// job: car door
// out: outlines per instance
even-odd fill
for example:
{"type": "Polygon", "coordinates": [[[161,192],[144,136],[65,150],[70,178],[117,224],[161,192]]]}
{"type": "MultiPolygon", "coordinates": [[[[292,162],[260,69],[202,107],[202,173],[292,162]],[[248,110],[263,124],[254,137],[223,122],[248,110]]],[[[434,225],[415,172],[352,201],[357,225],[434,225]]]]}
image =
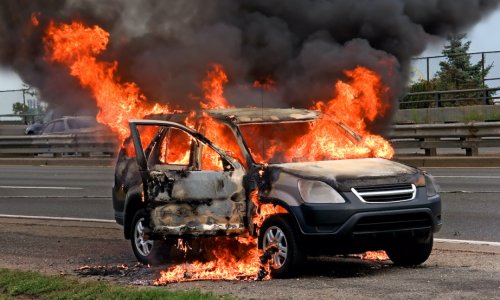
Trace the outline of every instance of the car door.
{"type": "Polygon", "coordinates": [[[244,168],[235,160],[195,130],[173,122],[146,120],[131,120],[130,124],[132,136],[143,183],[144,193],[144,200],[151,219],[149,223],[153,231],[165,235],[189,235],[240,234],[246,231],[245,222],[246,205],[243,184],[244,168]],[[216,163],[208,163],[207,157],[213,159],[216,163]],[[210,152],[209,156],[203,154],[210,152]]]}

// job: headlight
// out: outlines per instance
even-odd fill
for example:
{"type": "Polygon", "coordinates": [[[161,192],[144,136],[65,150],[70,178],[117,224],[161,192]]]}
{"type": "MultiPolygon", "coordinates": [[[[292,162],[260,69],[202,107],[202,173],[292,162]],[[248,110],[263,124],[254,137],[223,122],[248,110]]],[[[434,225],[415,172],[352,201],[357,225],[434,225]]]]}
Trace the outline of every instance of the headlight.
{"type": "Polygon", "coordinates": [[[433,177],[429,174],[424,172],[423,174],[418,177],[415,183],[416,187],[426,187],[427,195],[427,197],[431,197],[436,195],[438,192],[438,186],[435,181],[433,177]]]}
{"type": "Polygon", "coordinates": [[[320,181],[308,180],[298,179],[298,188],[301,196],[304,201],[308,203],[345,203],[344,199],[337,191],[327,184],[320,181]]]}
{"type": "Polygon", "coordinates": [[[438,191],[438,186],[435,182],[434,178],[429,174],[424,174],[425,176],[425,181],[427,193],[427,196],[430,197],[437,195],[438,191]]]}

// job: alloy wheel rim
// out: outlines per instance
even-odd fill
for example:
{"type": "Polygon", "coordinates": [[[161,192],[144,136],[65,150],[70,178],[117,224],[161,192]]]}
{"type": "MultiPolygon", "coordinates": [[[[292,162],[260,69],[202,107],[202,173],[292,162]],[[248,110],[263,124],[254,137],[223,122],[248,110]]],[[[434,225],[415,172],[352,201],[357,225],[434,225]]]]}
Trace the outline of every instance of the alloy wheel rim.
{"type": "Polygon", "coordinates": [[[271,260],[271,265],[274,269],[278,269],[282,267],[287,259],[288,247],[288,243],[285,235],[283,231],[279,227],[275,226],[270,226],[264,234],[263,245],[266,250],[268,246],[274,244],[278,248],[277,252],[273,253],[271,260]]]}
{"type": "Polygon", "coordinates": [[[151,252],[153,247],[153,241],[151,240],[145,240],[144,237],[144,227],[142,223],[144,220],[144,218],[140,218],[136,224],[135,226],[134,235],[134,240],[136,248],[140,255],[144,256],[148,256],[151,252]]]}

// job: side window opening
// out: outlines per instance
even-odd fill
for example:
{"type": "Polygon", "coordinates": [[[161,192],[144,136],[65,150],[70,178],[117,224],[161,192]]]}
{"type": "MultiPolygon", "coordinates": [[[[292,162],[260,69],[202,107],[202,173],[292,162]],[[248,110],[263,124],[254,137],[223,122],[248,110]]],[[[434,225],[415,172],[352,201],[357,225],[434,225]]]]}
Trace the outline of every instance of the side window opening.
{"type": "Polygon", "coordinates": [[[152,140],[146,151],[149,151],[148,164],[151,168],[168,169],[196,169],[195,159],[193,155],[197,146],[196,140],[187,133],[179,129],[170,127],[161,127],[157,134],[152,140]]]}
{"type": "Polygon", "coordinates": [[[58,121],[54,123],[53,133],[54,132],[64,132],[65,130],[63,121],[58,121]]]}
{"type": "Polygon", "coordinates": [[[224,168],[224,163],[222,157],[214,150],[210,147],[206,145],[204,145],[200,148],[202,148],[201,163],[201,169],[203,170],[207,170],[222,171],[226,168],[224,168]]]}
{"type": "MultiPolygon", "coordinates": [[[[247,168],[246,161],[241,149],[235,136],[231,129],[227,125],[218,122],[210,118],[209,118],[202,121],[201,131],[208,139],[215,143],[218,147],[222,148],[225,152],[233,158],[237,160],[246,170],[247,168]]],[[[202,161],[205,161],[206,157],[203,157],[202,161]]],[[[203,148],[209,148],[208,146],[203,148]]],[[[213,152],[217,153],[212,149],[213,152]]]]}
{"type": "Polygon", "coordinates": [[[191,152],[192,138],[186,133],[182,131],[175,128],[170,128],[166,134],[166,135],[163,141],[165,142],[160,145],[160,162],[164,164],[179,165],[188,166],[190,163],[191,152]]]}
{"type": "Polygon", "coordinates": [[[52,133],[54,130],[53,131],[54,123],[49,123],[44,130],[45,133],[52,133]]]}

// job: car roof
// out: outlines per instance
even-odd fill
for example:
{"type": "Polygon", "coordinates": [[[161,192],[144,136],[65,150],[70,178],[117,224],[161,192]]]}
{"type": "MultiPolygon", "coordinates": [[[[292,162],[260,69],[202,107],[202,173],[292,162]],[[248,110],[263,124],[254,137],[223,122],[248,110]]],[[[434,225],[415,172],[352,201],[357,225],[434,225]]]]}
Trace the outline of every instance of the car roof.
{"type": "MultiPolygon", "coordinates": [[[[320,113],[312,110],[291,108],[230,108],[226,109],[215,109],[200,111],[195,111],[198,113],[206,112],[209,116],[222,121],[230,121],[237,124],[248,124],[269,123],[292,122],[315,120],[319,117],[320,113]]],[[[177,112],[169,114],[158,114],[147,117],[147,119],[151,119],[171,121],[183,124],[185,119],[190,114],[187,112],[177,112]]]]}
{"type": "Polygon", "coordinates": [[[206,112],[213,117],[220,120],[229,119],[238,124],[272,123],[305,121],[317,119],[320,113],[312,110],[289,108],[284,109],[280,108],[230,108],[226,109],[207,110],[206,112]]]}
{"type": "Polygon", "coordinates": [[[91,120],[95,121],[95,117],[89,116],[62,116],[62,117],[50,120],[50,121],[46,123],[48,123],[56,121],[72,119],[87,120],[91,120]]]}

